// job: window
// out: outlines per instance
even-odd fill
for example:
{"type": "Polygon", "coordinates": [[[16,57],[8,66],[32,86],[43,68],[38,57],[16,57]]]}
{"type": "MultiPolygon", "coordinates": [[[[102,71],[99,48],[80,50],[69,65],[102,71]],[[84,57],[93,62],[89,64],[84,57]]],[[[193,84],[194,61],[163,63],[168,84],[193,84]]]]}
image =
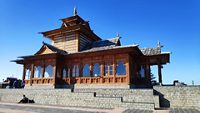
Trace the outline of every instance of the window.
{"type": "Polygon", "coordinates": [[[117,75],[126,75],[126,66],[124,62],[123,61],[119,61],[118,63],[117,61],[117,75]]]}
{"type": "Polygon", "coordinates": [[[90,68],[89,64],[85,64],[83,68],[83,77],[89,77],[90,75],[90,68]]]}
{"type": "Polygon", "coordinates": [[[105,63],[105,74],[106,76],[111,75],[113,75],[113,65],[111,63],[107,63],[106,65],[105,63]]]}
{"type": "Polygon", "coordinates": [[[51,65],[49,65],[45,67],[45,70],[44,77],[53,77],[53,66],[51,65]]]}
{"type": "Polygon", "coordinates": [[[97,62],[93,67],[93,76],[95,77],[100,76],[100,66],[97,62]]]}
{"type": "Polygon", "coordinates": [[[31,72],[30,69],[26,69],[25,78],[27,80],[31,79],[30,78],[30,76],[31,72]]]}
{"type": "Polygon", "coordinates": [[[42,76],[42,67],[40,66],[35,66],[34,69],[34,78],[41,78],[42,76]]]}
{"type": "Polygon", "coordinates": [[[67,76],[67,72],[65,68],[63,68],[63,78],[66,78],[67,76]]]}
{"type": "Polygon", "coordinates": [[[79,75],[79,69],[78,65],[75,65],[73,66],[72,77],[78,77],[79,75]]]}
{"type": "Polygon", "coordinates": [[[139,74],[140,78],[144,78],[145,76],[145,71],[143,66],[140,66],[139,74]]]}
{"type": "Polygon", "coordinates": [[[57,68],[57,72],[56,76],[59,78],[61,78],[61,74],[62,70],[63,69],[57,68]]]}
{"type": "Polygon", "coordinates": [[[71,69],[69,67],[67,73],[68,77],[70,77],[70,73],[71,69]]]}

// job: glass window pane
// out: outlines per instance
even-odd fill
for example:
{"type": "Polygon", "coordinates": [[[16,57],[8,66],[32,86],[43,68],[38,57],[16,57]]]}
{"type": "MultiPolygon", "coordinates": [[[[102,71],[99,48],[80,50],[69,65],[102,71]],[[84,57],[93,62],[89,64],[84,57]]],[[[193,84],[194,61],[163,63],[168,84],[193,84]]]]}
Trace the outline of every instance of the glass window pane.
{"type": "Polygon", "coordinates": [[[70,76],[70,68],[68,68],[68,74],[67,74],[69,78],[70,76]]]}
{"type": "Polygon", "coordinates": [[[119,61],[118,63],[117,61],[117,75],[126,75],[126,67],[124,62],[123,61],[119,61]]]}
{"type": "Polygon", "coordinates": [[[78,65],[74,65],[73,68],[72,73],[72,77],[78,77],[79,75],[79,66],[78,65]]]}
{"type": "Polygon", "coordinates": [[[65,67],[63,70],[63,78],[66,78],[67,74],[65,67]]]}
{"type": "Polygon", "coordinates": [[[144,78],[145,76],[145,71],[143,66],[141,66],[140,69],[139,73],[141,78],[144,78]]]}
{"type": "Polygon", "coordinates": [[[72,77],[75,77],[76,75],[75,76],[76,72],[76,66],[74,64],[72,72],[72,77]]]}
{"type": "Polygon", "coordinates": [[[107,63],[105,66],[105,76],[108,76],[108,73],[109,69],[108,71],[109,67],[108,69],[109,65],[107,63]]]}
{"type": "Polygon", "coordinates": [[[99,76],[100,76],[100,66],[97,62],[93,67],[93,75],[94,77],[99,76]]]}
{"type": "Polygon", "coordinates": [[[46,65],[44,77],[53,77],[53,66],[52,65],[48,65],[47,67],[46,65]]]}
{"type": "Polygon", "coordinates": [[[30,69],[26,69],[25,79],[28,80],[30,79],[30,75],[31,73],[30,69]]]}
{"type": "Polygon", "coordinates": [[[76,75],[78,78],[79,74],[79,67],[80,66],[76,65],[76,75]]]}
{"type": "Polygon", "coordinates": [[[89,77],[90,75],[90,68],[89,64],[85,64],[83,68],[83,77],[89,77]]]}
{"type": "Polygon", "coordinates": [[[34,77],[37,78],[41,78],[42,76],[42,67],[40,66],[35,66],[34,71],[34,77]]]}
{"type": "Polygon", "coordinates": [[[111,63],[109,66],[109,75],[113,75],[113,65],[111,63]]]}

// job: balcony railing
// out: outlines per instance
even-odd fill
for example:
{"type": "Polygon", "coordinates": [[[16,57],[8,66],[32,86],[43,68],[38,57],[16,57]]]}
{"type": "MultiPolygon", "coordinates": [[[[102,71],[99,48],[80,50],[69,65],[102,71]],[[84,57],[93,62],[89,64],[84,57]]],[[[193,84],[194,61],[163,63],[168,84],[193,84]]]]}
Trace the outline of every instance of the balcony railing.
{"type": "MultiPolygon", "coordinates": [[[[106,84],[119,83],[119,84],[123,83],[127,83],[128,82],[127,78],[128,80],[127,76],[123,75],[125,76],[105,76],[101,77],[103,76],[95,77],[74,77],[68,78],[70,77],[64,78],[61,80],[63,84],[106,84]]],[[[32,84],[53,84],[53,78],[33,78],[32,80],[32,84]]],[[[30,84],[30,80],[25,80],[26,85],[27,84],[30,84]]],[[[59,80],[58,81],[59,83],[59,80]]]]}

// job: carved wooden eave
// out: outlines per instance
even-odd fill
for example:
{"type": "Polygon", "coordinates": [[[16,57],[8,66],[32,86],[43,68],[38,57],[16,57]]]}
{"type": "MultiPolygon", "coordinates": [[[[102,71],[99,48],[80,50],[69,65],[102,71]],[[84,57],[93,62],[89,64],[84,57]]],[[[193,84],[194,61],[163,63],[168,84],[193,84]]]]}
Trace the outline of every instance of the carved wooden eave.
{"type": "Polygon", "coordinates": [[[148,56],[144,56],[146,60],[147,58],[149,63],[151,65],[157,65],[158,63],[163,64],[171,63],[170,62],[170,53],[162,53],[160,54],[148,56]]]}

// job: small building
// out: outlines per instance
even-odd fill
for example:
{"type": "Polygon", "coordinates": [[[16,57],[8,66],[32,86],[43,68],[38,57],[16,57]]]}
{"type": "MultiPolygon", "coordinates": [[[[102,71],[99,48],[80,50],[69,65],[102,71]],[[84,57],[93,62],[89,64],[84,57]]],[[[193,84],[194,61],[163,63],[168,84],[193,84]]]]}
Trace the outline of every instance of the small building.
{"type": "Polygon", "coordinates": [[[150,71],[152,65],[158,65],[158,80],[162,85],[162,74],[161,70],[163,64],[169,63],[170,57],[170,53],[166,53],[161,52],[161,47],[159,43],[156,48],[150,48],[140,49],[138,45],[133,45],[121,46],[120,37],[119,35],[111,39],[103,40],[92,31],[90,27],[89,22],[84,20],[78,15],[76,9],[73,16],[67,18],[61,19],[62,23],[61,27],[59,28],[44,32],[40,32],[44,37],[49,38],[52,42],[52,44],[48,44],[44,42],[42,47],[34,55],[18,57],[21,58],[14,61],[18,64],[23,64],[23,74],[22,78],[25,82],[26,86],[39,85],[48,85],[59,86],[81,84],[115,84],[136,85],[140,85],[151,86],[151,81],[150,71]]]}

